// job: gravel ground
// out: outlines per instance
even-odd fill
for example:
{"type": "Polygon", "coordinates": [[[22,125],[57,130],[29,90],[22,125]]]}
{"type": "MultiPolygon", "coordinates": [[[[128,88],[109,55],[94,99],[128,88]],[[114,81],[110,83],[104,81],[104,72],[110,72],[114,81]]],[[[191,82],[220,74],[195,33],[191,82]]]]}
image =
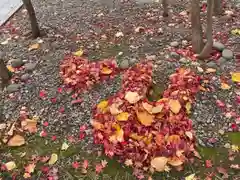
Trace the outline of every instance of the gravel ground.
{"type": "MultiPolygon", "coordinates": [[[[179,43],[178,47],[183,47],[181,40],[187,40],[189,36],[189,27],[185,23],[186,19],[177,18],[179,12],[183,11],[185,6],[184,0],[173,2],[171,6],[174,10],[166,21],[161,16],[160,3],[146,3],[142,0],[137,2],[130,1],[123,3],[104,0],[89,0],[91,1],[79,0],[64,1],[56,0],[47,0],[41,1],[33,0],[40,26],[45,35],[36,41],[29,38],[29,23],[27,17],[26,11],[22,9],[12,18],[10,27],[3,27],[0,36],[1,43],[11,36],[13,38],[6,44],[0,46],[0,50],[5,53],[5,60],[9,62],[12,61],[23,61],[29,68],[27,73],[26,70],[20,70],[14,74],[15,84],[20,84],[21,86],[19,91],[9,95],[5,90],[2,102],[3,112],[6,119],[11,120],[17,118],[21,107],[25,106],[29,108],[31,114],[40,116],[42,122],[49,121],[49,131],[60,135],[73,134],[77,133],[81,124],[89,124],[90,120],[92,106],[101,100],[115,93],[120,87],[121,78],[117,77],[112,81],[101,84],[89,91],[80,95],[83,100],[82,104],[71,105],[71,98],[70,94],[62,94],[57,92],[57,88],[61,87],[61,80],[59,76],[59,63],[63,58],[65,54],[76,50],[82,46],[88,52],[89,58],[96,59],[107,56],[118,56],[118,62],[120,65],[124,62],[129,61],[134,63],[138,62],[140,57],[146,57],[155,61],[154,73],[155,83],[159,86],[166,86],[167,78],[169,74],[175,71],[175,68],[181,65],[185,65],[193,67],[200,66],[206,63],[187,63],[178,61],[181,57],[172,58],[169,51],[170,43],[175,41],[179,43]],[[57,97],[57,102],[55,105],[48,100],[42,100],[39,96],[40,90],[45,90],[49,98],[57,97]],[[39,49],[32,51],[28,51],[29,45],[35,43],[40,40],[43,41],[39,49]],[[137,33],[133,30],[140,26],[144,28],[145,33],[137,33]],[[125,36],[117,40],[114,36],[118,32],[122,32],[125,36]],[[107,41],[102,40],[102,34],[108,37],[107,41]],[[64,108],[64,114],[58,111],[64,108]],[[121,44],[117,47],[113,46],[115,44],[121,44]],[[119,56],[119,52],[123,52],[123,55],[119,56]],[[29,80],[23,82],[24,77],[29,80]]],[[[210,146],[221,144],[221,134],[219,130],[227,131],[231,130],[230,126],[234,119],[224,116],[220,110],[216,105],[216,100],[221,99],[232,104],[234,97],[235,99],[237,89],[233,88],[226,92],[219,89],[219,75],[213,74],[211,86],[216,88],[216,91],[209,93],[203,92],[199,95],[197,103],[194,108],[193,119],[195,128],[201,145],[210,146]],[[210,141],[208,140],[216,137],[216,141],[210,141]]],[[[224,65],[219,66],[215,64],[214,67],[222,76],[236,70],[236,61],[234,59],[224,62],[224,65]]],[[[233,28],[238,26],[236,17],[232,17],[232,22],[225,26],[227,19],[221,21],[215,20],[215,31],[218,32],[221,26],[221,32],[228,32],[233,28]]],[[[230,36],[225,46],[230,48],[233,52],[237,52],[239,37],[235,36],[230,36]]],[[[239,114],[239,108],[234,110],[239,114]]]]}

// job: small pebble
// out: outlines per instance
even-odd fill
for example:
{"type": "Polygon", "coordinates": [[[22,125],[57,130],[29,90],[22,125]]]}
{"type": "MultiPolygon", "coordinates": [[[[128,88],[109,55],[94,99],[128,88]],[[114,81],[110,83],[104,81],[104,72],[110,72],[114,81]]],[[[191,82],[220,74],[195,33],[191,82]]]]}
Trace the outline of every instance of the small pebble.
{"type": "Polygon", "coordinates": [[[225,47],[221,42],[214,42],[213,44],[213,48],[217,49],[215,50],[223,51],[225,47]]]}
{"type": "Polygon", "coordinates": [[[228,49],[224,49],[222,53],[222,56],[227,59],[230,60],[233,58],[233,52],[232,51],[228,49]]]}
{"type": "Polygon", "coordinates": [[[218,131],[220,135],[224,135],[225,131],[221,129],[218,131]]]}
{"type": "Polygon", "coordinates": [[[176,47],[180,44],[176,41],[174,41],[170,43],[170,46],[175,47],[176,47]]]}

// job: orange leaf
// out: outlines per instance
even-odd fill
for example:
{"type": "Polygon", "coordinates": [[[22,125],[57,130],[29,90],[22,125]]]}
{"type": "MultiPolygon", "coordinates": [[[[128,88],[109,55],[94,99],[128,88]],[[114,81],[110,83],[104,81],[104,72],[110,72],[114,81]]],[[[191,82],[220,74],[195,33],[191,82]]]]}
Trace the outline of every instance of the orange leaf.
{"type": "Polygon", "coordinates": [[[111,69],[107,67],[104,67],[101,69],[101,73],[107,75],[111,74],[112,72],[112,70],[111,69]]]}
{"type": "Polygon", "coordinates": [[[25,140],[24,137],[23,137],[19,135],[16,135],[12,137],[8,142],[8,146],[12,146],[10,147],[17,146],[21,146],[25,144],[25,140]]]}
{"type": "Polygon", "coordinates": [[[91,124],[94,128],[94,129],[98,130],[102,130],[104,127],[104,125],[94,120],[93,121],[92,119],[91,124]]]}
{"type": "Polygon", "coordinates": [[[127,100],[130,104],[134,104],[139,101],[142,97],[136,92],[133,92],[129,91],[127,92],[126,92],[125,96],[125,100],[127,100]]]}
{"type": "Polygon", "coordinates": [[[28,132],[33,133],[37,132],[37,120],[35,119],[30,120],[32,119],[25,119],[25,120],[21,122],[22,128],[25,130],[30,131],[28,132]]]}
{"type": "Polygon", "coordinates": [[[180,142],[181,140],[179,135],[172,135],[167,138],[167,142],[169,143],[176,144],[174,145],[180,144],[180,142]]]}
{"type": "Polygon", "coordinates": [[[151,160],[151,166],[157,170],[155,171],[161,172],[165,170],[165,167],[168,161],[168,158],[164,157],[157,157],[151,160]]]}
{"type": "Polygon", "coordinates": [[[165,140],[164,136],[161,134],[157,134],[155,140],[158,146],[162,146],[165,140]]]}
{"type": "Polygon", "coordinates": [[[140,136],[136,133],[132,133],[128,136],[131,138],[135,140],[140,141],[143,139],[143,136],[140,136]]]}
{"type": "Polygon", "coordinates": [[[119,114],[123,111],[118,109],[119,107],[119,106],[123,103],[113,103],[109,108],[111,114],[114,115],[115,115],[119,114]]]}
{"type": "Polygon", "coordinates": [[[146,111],[137,112],[139,111],[136,112],[139,123],[140,122],[142,122],[140,123],[146,126],[150,126],[154,120],[153,117],[155,116],[153,116],[146,111]]]}
{"type": "Polygon", "coordinates": [[[172,112],[176,114],[179,113],[180,109],[181,109],[181,105],[179,101],[177,100],[170,99],[169,104],[170,109],[172,112]]]}
{"type": "Polygon", "coordinates": [[[118,121],[127,121],[129,116],[129,113],[127,112],[123,112],[119,114],[118,114],[116,118],[118,121]]]}
{"type": "Polygon", "coordinates": [[[39,43],[35,43],[35,44],[30,45],[28,50],[30,51],[38,49],[40,46],[40,44],[39,43]]]}
{"type": "Polygon", "coordinates": [[[221,83],[221,89],[226,90],[230,89],[232,87],[230,86],[229,85],[225,83],[221,83]]]}

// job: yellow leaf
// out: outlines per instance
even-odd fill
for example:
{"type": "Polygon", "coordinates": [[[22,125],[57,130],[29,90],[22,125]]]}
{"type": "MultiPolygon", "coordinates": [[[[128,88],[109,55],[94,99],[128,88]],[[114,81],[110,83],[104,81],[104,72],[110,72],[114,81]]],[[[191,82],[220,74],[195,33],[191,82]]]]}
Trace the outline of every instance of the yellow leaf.
{"type": "Polygon", "coordinates": [[[168,158],[164,157],[157,157],[151,160],[151,165],[156,171],[161,172],[165,170],[165,167],[168,161],[168,158]]]}
{"type": "Polygon", "coordinates": [[[181,109],[181,105],[179,101],[177,100],[170,99],[169,104],[170,109],[172,112],[176,114],[179,113],[180,109],[181,109]]]}
{"type": "Polygon", "coordinates": [[[124,141],[124,132],[119,125],[115,125],[114,127],[116,130],[115,134],[111,136],[110,136],[109,140],[115,142],[113,141],[122,142],[124,141]]]}
{"type": "Polygon", "coordinates": [[[145,137],[141,136],[140,136],[136,133],[132,133],[128,136],[131,138],[135,140],[140,141],[145,137]]]}
{"type": "Polygon", "coordinates": [[[161,105],[157,105],[157,106],[152,108],[152,113],[155,114],[160,113],[162,110],[164,106],[163,104],[159,104],[161,105]]]}
{"type": "Polygon", "coordinates": [[[191,112],[191,103],[189,102],[187,102],[185,106],[187,113],[188,114],[192,113],[191,112]]]}
{"type": "Polygon", "coordinates": [[[7,145],[12,147],[17,146],[21,146],[25,144],[25,140],[24,137],[23,137],[19,135],[16,135],[14,136],[9,140],[7,145]]]}
{"type": "Polygon", "coordinates": [[[116,118],[118,121],[127,121],[129,116],[129,113],[127,112],[123,112],[119,114],[118,114],[116,118]]]}
{"type": "Polygon", "coordinates": [[[137,114],[138,121],[142,124],[146,126],[150,126],[154,120],[153,117],[155,117],[147,112],[148,111],[144,111],[138,112],[137,110],[136,114],[137,114]]]}
{"type": "Polygon", "coordinates": [[[186,177],[185,176],[185,180],[196,180],[195,174],[192,174],[186,177]]]}
{"type": "Polygon", "coordinates": [[[10,72],[14,72],[14,68],[12,66],[8,65],[7,68],[10,72]]]}
{"type": "Polygon", "coordinates": [[[48,162],[49,165],[52,165],[56,163],[58,159],[58,155],[54,153],[53,153],[50,158],[48,162]]]}
{"type": "Polygon", "coordinates": [[[81,57],[83,55],[83,51],[84,50],[80,49],[79,50],[73,53],[73,55],[78,56],[76,57],[81,57]]]}
{"type": "Polygon", "coordinates": [[[6,163],[5,162],[5,167],[6,167],[8,171],[10,171],[16,168],[16,165],[14,161],[10,161],[6,163]]]}
{"type": "Polygon", "coordinates": [[[206,71],[206,73],[212,73],[216,72],[216,69],[211,68],[207,68],[206,71]]]}
{"type": "Polygon", "coordinates": [[[152,113],[152,108],[154,107],[150,104],[146,102],[142,102],[142,105],[145,110],[149,113],[152,113]]]}
{"type": "Polygon", "coordinates": [[[188,131],[186,131],[185,134],[188,138],[189,136],[190,141],[191,140],[193,139],[193,135],[192,132],[188,131]]]}
{"type": "Polygon", "coordinates": [[[221,89],[226,90],[230,89],[232,87],[230,86],[229,85],[225,83],[221,83],[221,89]]]}
{"type": "Polygon", "coordinates": [[[175,167],[177,166],[181,166],[183,164],[183,160],[181,160],[181,159],[177,157],[174,157],[168,160],[168,164],[169,164],[175,167]]]}
{"type": "Polygon", "coordinates": [[[236,145],[232,145],[231,148],[233,152],[239,152],[239,147],[236,145]]]}
{"type": "Polygon", "coordinates": [[[125,96],[125,100],[127,100],[130,104],[134,104],[139,101],[142,97],[136,92],[133,92],[129,91],[127,92],[126,92],[125,96]]]}
{"type": "Polygon", "coordinates": [[[100,102],[97,106],[97,108],[101,110],[102,112],[106,112],[107,110],[108,105],[108,101],[104,100],[100,102]]]}
{"type": "Polygon", "coordinates": [[[35,44],[30,45],[28,51],[30,51],[38,49],[40,46],[40,44],[39,43],[35,43],[35,44]]]}
{"type": "Polygon", "coordinates": [[[240,72],[234,72],[236,73],[232,73],[232,81],[235,82],[240,82],[240,72]]]}
{"type": "Polygon", "coordinates": [[[64,142],[61,147],[61,150],[67,150],[69,147],[69,145],[65,142],[64,142]]]}
{"type": "Polygon", "coordinates": [[[108,75],[112,73],[112,70],[111,69],[107,67],[103,67],[101,70],[101,73],[104,74],[108,75]]]}

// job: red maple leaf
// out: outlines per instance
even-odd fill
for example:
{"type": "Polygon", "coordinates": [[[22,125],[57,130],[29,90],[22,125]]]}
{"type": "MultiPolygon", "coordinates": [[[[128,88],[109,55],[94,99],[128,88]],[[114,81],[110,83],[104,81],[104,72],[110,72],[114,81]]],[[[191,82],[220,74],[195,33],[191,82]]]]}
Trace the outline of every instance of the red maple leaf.
{"type": "Polygon", "coordinates": [[[78,169],[80,165],[79,163],[75,161],[75,162],[72,163],[72,167],[75,169],[78,169]]]}
{"type": "Polygon", "coordinates": [[[211,168],[213,165],[212,166],[212,161],[211,160],[207,160],[205,161],[205,165],[207,168],[211,168]]]}
{"type": "Polygon", "coordinates": [[[103,167],[102,164],[98,164],[95,166],[95,170],[97,174],[101,173],[103,171],[103,167]]]}
{"type": "Polygon", "coordinates": [[[88,160],[84,160],[83,163],[83,168],[86,169],[88,168],[88,160]]]}
{"type": "Polygon", "coordinates": [[[46,91],[44,90],[40,90],[39,95],[40,98],[45,98],[46,96],[46,91]]]}

